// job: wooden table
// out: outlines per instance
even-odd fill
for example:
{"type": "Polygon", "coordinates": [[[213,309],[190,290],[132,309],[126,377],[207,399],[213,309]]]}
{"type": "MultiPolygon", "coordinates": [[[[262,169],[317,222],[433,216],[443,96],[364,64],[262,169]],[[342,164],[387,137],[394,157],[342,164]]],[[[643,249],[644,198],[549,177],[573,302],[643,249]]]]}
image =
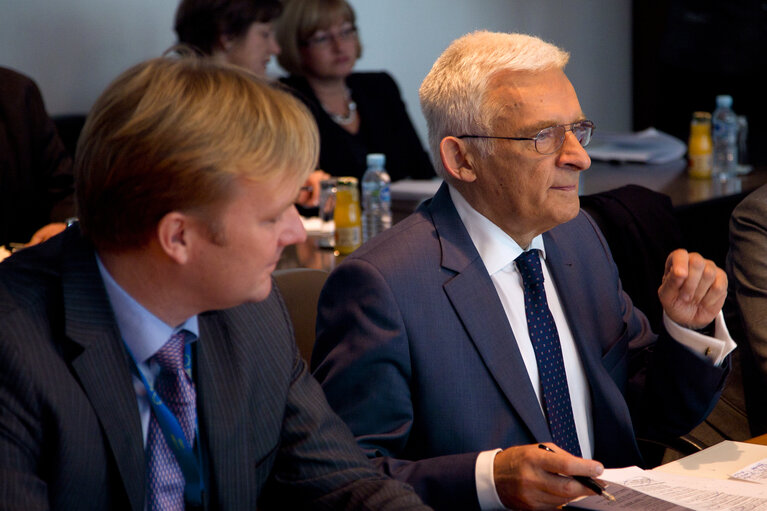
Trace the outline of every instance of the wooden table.
{"type": "MultiPolygon", "coordinates": [[[[687,177],[685,160],[679,160],[669,164],[657,165],[631,164],[614,164],[594,161],[591,168],[581,173],[579,191],[581,195],[598,193],[629,184],[638,184],[670,196],[683,232],[687,235],[688,249],[697,251],[714,260],[718,265],[723,266],[728,246],[728,232],[729,218],[733,208],[749,193],[767,182],[767,166],[756,167],[750,174],[725,180],[711,179],[703,180],[687,177]]],[[[332,270],[344,257],[335,255],[331,249],[318,247],[318,237],[310,236],[304,243],[286,248],[277,268],[301,267],[332,270]]],[[[395,223],[411,213],[421,201],[429,197],[432,192],[425,191],[420,195],[400,199],[393,195],[392,211],[395,223]]],[[[436,190],[439,185],[435,183],[425,190],[436,190]]]]}
{"type": "Polygon", "coordinates": [[[765,434],[750,439],[745,442],[750,443],[762,445],[767,445],[767,434],[765,434]]]}
{"type": "Polygon", "coordinates": [[[687,176],[687,165],[685,160],[678,160],[668,164],[656,165],[634,164],[612,164],[604,162],[593,162],[591,168],[581,173],[579,194],[583,195],[596,193],[616,188],[628,184],[637,184],[669,196],[674,206],[678,209],[718,200],[742,197],[767,182],[767,166],[756,167],[748,174],[723,180],[715,179],[694,179],[687,176]]]}

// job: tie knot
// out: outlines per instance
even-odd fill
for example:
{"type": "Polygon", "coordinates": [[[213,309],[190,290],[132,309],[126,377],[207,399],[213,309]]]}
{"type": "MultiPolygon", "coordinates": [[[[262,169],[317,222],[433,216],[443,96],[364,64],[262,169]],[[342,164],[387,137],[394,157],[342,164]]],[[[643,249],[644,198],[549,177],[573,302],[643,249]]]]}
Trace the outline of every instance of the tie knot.
{"type": "Polygon", "coordinates": [[[538,251],[534,249],[532,250],[526,251],[516,258],[515,262],[520,273],[525,287],[533,287],[539,284],[543,283],[544,279],[538,251]]]}
{"type": "Polygon", "coordinates": [[[184,331],[180,331],[172,336],[152,358],[158,363],[162,370],[166,371],[175,372],[182,370],[184,367],[184,355],[185,335],[184,331]]]}

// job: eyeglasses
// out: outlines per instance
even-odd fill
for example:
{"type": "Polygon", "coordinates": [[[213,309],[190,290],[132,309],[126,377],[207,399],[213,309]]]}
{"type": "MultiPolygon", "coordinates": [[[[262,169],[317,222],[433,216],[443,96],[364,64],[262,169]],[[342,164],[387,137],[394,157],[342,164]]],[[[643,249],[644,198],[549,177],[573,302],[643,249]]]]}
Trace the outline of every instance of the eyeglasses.
{"type": "Polygon", "coordinates": [[[477,135],[463,135],[456,137],[461,139],[466,138],[500,139],[507,140],[518,140],[516,141],[529,140],[534,141],[535,145],[535,149],[538,153],[546,155],[555,153],[561,148],[564,142],[567,130],[573,133],[581,146],[586,147],[590,142],[595,126],[593,122],[589,120],[583,120],[573,123],[553,126],[545,128],[539,131],[535,137],[509,137],[477,135]]]}
{"type": "Polygon", "coordinates": [[[338,43],[351,41],[355,39],[357,34],[357,27],[351,24],[343,26],[337,33],[335,33],[328,31],[318,31],[311,37],[305,40],[302,44],[304,46],[320,49],[329,48],[333,40],[340,42],[338,43]]]}

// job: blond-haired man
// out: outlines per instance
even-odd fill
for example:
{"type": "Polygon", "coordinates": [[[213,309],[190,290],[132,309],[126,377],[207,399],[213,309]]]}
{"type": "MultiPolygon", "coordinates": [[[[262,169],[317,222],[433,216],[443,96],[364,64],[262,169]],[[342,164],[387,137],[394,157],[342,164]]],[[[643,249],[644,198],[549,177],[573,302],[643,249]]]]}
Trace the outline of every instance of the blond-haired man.
{"type": "Polygon", "coordinates": [[[412,492],[376,472],[357,448],[342,422],[333,415],[296,349],[286,311],[272,284],[271,274],[284,246],[302,240],[305,235],[292,201],[317,160],[318,134],[307,110],[288,94],[270,87],[245,70],[207,60],[157,59],[126,70],[98,99],[83,129],[76,164],[76,193],[81,223],[41,246],[24,250],[0,265],[0,508],[76,510],[251,509],[271,503],[275,509],[398,509],[423,507],[412,492]]]}
{"type": "Polygon", "coordinates": [[[704,418],[717,398],[726,373],[726,356],[733,345],[719,313],[726,294],[726,275],[710,261],[680,249],[669,256],[659,296],[665,310],[668,334],[653,335],[646,319],[623,292],[607,244],[591,219],[579,211],[578,177],[591,163],[584,149],[593,131],[563,70],[569,55],[555,46],[528,35],[476,32],[455,40],[439,58],[423,82],[419,95],[428,125],[432,156],[446,182],[415,214],[357,250],[331,274],[321,297],[312,366],[331,404],[348,423],[361,446],[388,472],[412,484],[428,504],[440,509],[552,508],[591,491],[567,475],[599,476],[603,468],[642,463],[635,436],[666,440],[688,431],[704,418]],[[715,321],[718,340],[692,331],[715,321]]]}

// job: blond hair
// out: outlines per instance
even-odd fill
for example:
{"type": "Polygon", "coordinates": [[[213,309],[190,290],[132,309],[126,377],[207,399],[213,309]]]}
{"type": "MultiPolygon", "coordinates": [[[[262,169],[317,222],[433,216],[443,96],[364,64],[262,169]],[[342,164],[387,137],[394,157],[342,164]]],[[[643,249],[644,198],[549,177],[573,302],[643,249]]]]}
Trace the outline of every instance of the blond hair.
{"type": "MultiPolygon", "coordinates": [[[[563,69],[569,60],[569,53],[536,37],[523,34],[476,31],[453,41],[437,60],[423,81],[419,90],[421,108],[427,122],[429,145],[435,168],[440,176],[445,176],[440,155],[440,141],[447,136],[457,136],[470,133],[487,133],[492,127],[494,112],[485,102],[491,77],[502,71],[543,71],[551,69],[563,69]]],[[[490,147],[490,141],[478,140],[477,149],[486,154],[490,147]]]]}
{"type": "MultiPolygon", "coordinates": [[[[356,19],[355,13],[351,6],[344,0],[284,0],[282,14],[275,24],[276,37],[282,52],[277,57],[280,64],[285,70],[292,74],[301,76],[305,74],[305,68],[301,54],[301,48],[313,34],[320,30],[326,30],[340,19],[345,22],[355,23],[356,19]]],[[[358,38],[357,41],[357,59],[361,56],[362,48],[358,38]]]]}
{"type": "Polygon", "coordinates": [[[170,211],[182,211],[197,214],[215,230],[215,217],[232,193],[235,180],[240,177],[257,181],[265,181],[281,176],[286,186],[303,182],[317,163],[319,138],[316,125],[307,109],[288,93],[275,88],[247,70],[206,58],[156,58],[136,65],[119,76],[101,95],[90,112],[78,143],[75,167],[78,213],[83,230],[99,248],[113,250],[140,246],[149,241],[160,219],[170,211]]]}

